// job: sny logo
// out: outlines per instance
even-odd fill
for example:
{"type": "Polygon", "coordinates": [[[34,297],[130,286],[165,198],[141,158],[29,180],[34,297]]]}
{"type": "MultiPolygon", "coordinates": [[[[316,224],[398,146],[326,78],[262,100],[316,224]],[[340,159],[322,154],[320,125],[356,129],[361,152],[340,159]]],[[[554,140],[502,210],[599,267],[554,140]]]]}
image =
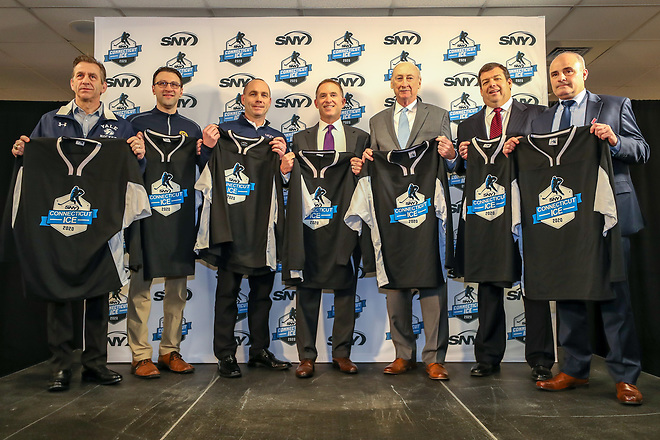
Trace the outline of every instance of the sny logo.
{"type": "Polygon", "coordinates": [[[535,96],[527,93],[521,93],[511,96],[518,101],[525,104],[531,104],[538,105],[540,104],[540,100],[535,96]]]}
{"type": "Polygon", "coordinates": [[[449,311],[448,315],[450,318],[455,317],[465,322],[470,322],[477,318],[478,314],[478,299],[474,287],[467,285],[464,291],[463,291],[454,296],[454,303],[449,311]]]}
{"type": "Polygon", "coordinates": [[[245,33],[238,31],[235,37],[232,38],[226,42],[226,49],[220,57],[220,62],[228,62],[236,66],[242,65],[250,61],[252,57],[257,50],[257,45],[252,45],[251,41],[245,38],[245,33]]]}
{"type": "Polygon", "coordinates": [[[141,84],[141,80],[139,76],[135,74],[131,73],[120,73],[111,77],[106,80],[108,87],[123,87],[127,88],[132,87],[139,87],[141,84]]]}
{"type": "Polygon", "coordinates": [[[140,112],[140,106],[135,106],[134,102],[130,101],[127,94],[121,93],[119,97],[109,103],[109,108],[112,112],[121,117],[125,118],[131,115],[136,114],[140,112]]]}
{"type": "Polygon", "coordinates": [[[304,82],[312,69],[312,65],[307,63],[304,59],[300,57],[300,53],[294,50],[290,56],[281,61],[280,69],[275,79],[276,82],[282,81],[292,86],[296,86],[304,82]]]}
{"type": "Polygon", "coordinates": [[[536,42],[536,37],[530,33],[525,31],[515,31],[509,34],[501,36],[499,40],[499,45],[526,45],[533,46],[536,42]]]}
{"type": "Polygon", "coordinates": [[[420,35],[416,32],[408,30],[402,30],[390,35],[384,37],[384,45],[396,45],[398,44],[403,45],[416,45],[420,43],[422,39],[420,35]]]}
{"type": "Polygon", "coordinates": [[[244,88],[247,83],[255,77],[248,73],[237,73],[227,77],[221,79],[219,83],[219,88],[227,88],[231,87],[244,88]]]}
{"type": "Polygon", "coordinates": [[[514,318],[512,326],[510,330],[511,330],[507,335],[507,340],[516,340],[522,343],[526,343],[526,321],[525,314],[524,312],[514,318]]]}
{"type": "Polygon", "coordinates": [[[523,296],[522,290],[520,284],[514,287],[514,288],[507,291],[506,292],[506,300],[509,301],[521,301],[523,296]]]}
{"type": "Polygon", "coordinates": [[[193,46],[197,44],[199,40],[197,36],[190,32],[183,31],[174,33],[169,36],[165,36],[161,38],[161,46],[193,46]]]}
{"type": "Polygon", "coordinates": [[[239,330],[235,330],[234,333],[234,338],[236,342],[237,346],[250,346],[251,344],[251,337],[249,333],[245,331],[239,330]]]}
{"type": "Polygon", "coordinates": [[[312,102],[312,98],[306,94],[300,93],[293,93],[281,98],[275,99],[275,108],[307,108],[311,106],[312,102]]]}
{"type": "Polygon", "coordinates": [[[365,82],[365,78],[361,75],[357,73],[353,72],[346,72],[339,75],[333,79],[337,80],[343,87],[360,87],[364,86],[365,82]]]}
{"type": "Polygon", "coordinates": [[[312,40],[312,36],[308,32],[302,31],[290,31],[283,35],[280,35],[275,38],[275,45],[307,45],[311,44],[312,40]]]}
{"type": "Polygon", "coordinates": [[[186,58],[186,54],[182,52],[178,52],[176,56],[166,62],[166,66],[179,70],[183,79],[183,84],[190,82],[193,78],[196,71],[197,73],[197,65],[194,65],[190,60],[186,58]]]}
{"type": "MultiPolygon", "coordinates": [[[[181,330],[181,341],[184,341],[189,332],[192,328],[192,322],[187,322],[185,318],[186,317],[182,317],[181,330]]],[[[152,333],[152,341],[160,341],[162,338],[164,319],[162,316],[159,320],[158,327],[156,333],[152,333]]]]}
{"type": "Polygon", "coordinates": [[[357,61],[365,49],[363,44],[361,44],[357,39],[353,37],[353,33],[347,30],[344,35],[334,41],[333,51],[328,56],[328,62],[335,61],[347,66],[357,61]]]}
{"type": "Polygon", "coordinates": [[[400,55],[390,60],[389,67],[387,74],[385,74],[384,79],[386,81],[390,81],[392,77],[392,73],[397,64],[404,62],[409,62],[416,65],[421,72],[421,64],[417,64],[417,63],[413,58],[409,56],[409,52],[403,50],[400,55]]]}
{"type": "Polygon", "coordinates": [[[128,343],[127,332],[123,331],[112,331],[107,333],[107,342],[110,347],[124,347],[129,345],[128,343]]]}
{"type": "Polygon", "coordinates": [[[477,86],[479,85],[478,78],[477,74],[469,72],[461,72],[449,77],[444,78],[444,86],[449,87],[464,87],[477,86]]]}
{"type": "Polygon", "coordinates": [[[359,122],[361,118],[365,112],[365,107],[360,104],[355,98],[354,100],[354,95],[349,92],[348,91],[345,95],[346,102],[341,112],[341,118],[343,123],[347,125],[353,125],[359,122]]]}
{"type": "MultiPolygon", "coordinates": [[[[358,330],[354,330],[352,337],[351,344],[351,346],[362,346],[366,344],[367,339],[366,335],[362,332],[358,330]]],[[[327,341],[327,345],[330,346],[332,345],[332,336],[329,336],[327,341]]]]}
{"type": "Polygon", "coordinates": [[[448,51],[444,56],[444,61],[452,61],[460,65],[464,65],[474,60],[480,50],[480,44],[476,44],[474,40],[468,38],[468,33],[462,30],[459,35],[451,40],[450,39],[448,51]]]}
{"type": "Polygon", "coordinates": [[[478,112],[481,108],[475,101],[469,98],[470,94],[463,92],[459,98],[451,102],[450,107],[449,115],[450,121],[457,123],[461,121],[466,119],[472,115],[478,112]]]}
{"type": "Polygon", "coordinates": [[[142,46],[137,44],[133,39],[129,38],[130,34],[127,32],[123,32],[121,36],[113,40],[110,45],[110,49],[104,58],[105,63],[110,61],[122,67],[123,67],[135,61],[138,55],[142,50],[142,46]]]}
{"type": "Polygon", "coordinates": [[[272,340],[280,340],[288,345],[293,346],[296,342],[296,309],[293,307],[291,307],[290,311],[282,316],[278,320],[278,325],[276,329],[276,332],[272,334],[272,340]]]}
{"type": "Polygon", "coordinates": [[[127,295],[122,293],[121,289],[110,292],[109,297],[109,323],[115,324],[125,319],[127,315],[128,304],[127,303],[127,295]]]}
{"type": "Polygon", "coordinates": [[[533,65],[531,61],[524,57],[525,53],[518,51],[516,55],[505,62],[506,66],[509,71],[513,83],[520,86],[532,80],[534,74],[537,70],[537,65],[533,65]]]}
{"type": "Polygon", "coordinates": [[[196,107],[198,102],[196,97],[193,95],[187,93],[183,93],[181,98],[179,98],[177,105],[178,108],[185,108],[187,109],[196,107]]]}
{"type": "MultiPolygon", "coordinates": [[[[163,301],[165,296],[165,292],[162,290],[160,290],[153,293],[153,300],[156,301],[163,301]]],[[[188,288],[186,290],[186,301],[190,301],[191,300],[193,296],[193,292],[188,288]]]]}
{"type": "Polygon", "coordinates": [[[292,142],[293,136],[294,134],[307,128],[306,124],[300,120],[300,118],[297,114],[293,114],[292,117],[281,125],[282,134],[283,132],[288,143],[292,142]]]}
{"type": "Polygon", "coordinates": [[[449,336],[448,341],[449,345],[454,345],[452,346],[461,345],[474,345],[476,338],[476,330],[469,329],[458,333],[459,334],[449,336]]]}

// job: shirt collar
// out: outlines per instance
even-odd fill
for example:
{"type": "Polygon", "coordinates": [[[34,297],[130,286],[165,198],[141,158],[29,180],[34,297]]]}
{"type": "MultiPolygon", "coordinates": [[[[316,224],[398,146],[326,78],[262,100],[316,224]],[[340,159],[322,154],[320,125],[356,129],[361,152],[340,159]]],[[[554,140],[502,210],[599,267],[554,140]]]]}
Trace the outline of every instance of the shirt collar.
{"type": "MultiPolygon", "coordinates": [[[[75,99],[72,102],[72,112],[75,116],[75,114],[79,114],[86,115],[86,112],[76,104],[75,99]]],[[[100,105],[96,111],[91,114],[95,115],[100,117],[104,112],[103,104],[101,101],[100,105]]]]}
{"type": "Polygon", "coordinates": [[[255,130],[258,130],[260,128],[264,128],[268,126],[269,125],[269,121],[268,120],[264,120],[264,122],[262,125],[258,126],[252,121],[248,119],[245,115],[245,113],[242,113],[241,116],[245,122],[246,122],[252,126],[255,130]]]}
{"type": "MultiPolygon", "coordinates": [[[[582,91],[573,98],[571,99],[577,104],[575,105],[579,107],[585,101],[586,97],[586,89],[585,89],[582,91]]],[[[560,100],[560,104],[565,101],[568,101],[566,100],[560,100]]]]}
{"type": "Polygon", "coordinates": [[[339,118],[339,119],[332,123],[333,124],[328,124],[325,122],[321,120],[319,120],[319,131],[325,131],[327,126],[329,125],[333,125],[334,129],[338,131],[342,129],[343,128],[343,124],[341,120],[341,118],[339,118]]]}
{"type": "MultiPolygon", "coordinates": [[[[499,107],[503,110],[503,111],[508,112],[513,102],[513,98],[510,98],[506,103],[499,107]]],[[[487,106],[486,105],[485,116],[489,116],[490,114],[494,112],[494,108],[487,106]]]]}
{"type": "MultiPolygon", "coordinates": [[[[405,107],[406,108],[407,108],[409,112],[414,112],[416,108],[418,101],[417,99],[412,102],[412,103],[405,107]]],[[[395,106],[394,113],[397,114],[401,112],[404,107],[397,101],[395,101],[395,106]]]]}

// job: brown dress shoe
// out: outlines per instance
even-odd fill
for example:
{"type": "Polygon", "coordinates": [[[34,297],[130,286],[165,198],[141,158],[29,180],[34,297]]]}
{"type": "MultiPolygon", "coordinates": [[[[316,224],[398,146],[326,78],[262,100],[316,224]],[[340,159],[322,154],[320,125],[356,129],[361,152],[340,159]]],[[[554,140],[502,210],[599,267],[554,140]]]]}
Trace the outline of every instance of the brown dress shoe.
{"type": "Polygon", "coordinates": [[[618,382],[620,383],[616,383],[617,397],[620,403],[628,405],[641,405],[643,401],[643,397],[642,394],[635,385],[630,384],[622,382],[618,382]]]}
{"type": "Polygon", "coordinates": [[[411,360],[406,360],[402,358],[396,358],[395,361],[385,367],[384,374],[390,374],[395,375],[404,373],[416,367],[416,363],[411,360]]]}
{"type": "Polygon", "coordinates": [[[184,374],[193,373],[195,369],[194,367],[183,360],[181,356],[177,351],[173,351],[164,355],[160,355],[158,359],[158,365],[162,368],[166,368],[175,373],[184,374]]]}
{"type": "Polygon", "coordinates": [[[160,378],[160,372],[154,364],[151,359],[144,359],[139,361],[133,361],[132,364],[131,373],[140,378],[149,379],[160,378]]]}
{"type": "Polygon", "coordinates": [[[537,388],[544,390],[553,391],[559,391],[574,388],[578,386],[587,385],[589,381],[588,379],[579,379],[566,374],[561,372],[549,380],[541,381],[537,381],[536,384],[537,388]]]}
{"type": "Polygon", "coordinates": [[[302,359],[299,364],[295,371],[296,377],[301,378],[308,378],[313,376],[315,367],[314,366],[314,361],[310,359],[302,359]]]}
{"type": "Polygon", "coordinates": [[[437,380],[449,380],[449,376],[447,371],[443,365],[438,363],[433,363],[426,366],[426,371],[430,379],[437,380]]]}
{"type": "Polygon", "coordinates": [[[354,374],[358,373],[358,368],[349,358],[345,357],[345,358],[332,358],[333,367],[338,368],[341,372],[349,374],[354,374]]]}

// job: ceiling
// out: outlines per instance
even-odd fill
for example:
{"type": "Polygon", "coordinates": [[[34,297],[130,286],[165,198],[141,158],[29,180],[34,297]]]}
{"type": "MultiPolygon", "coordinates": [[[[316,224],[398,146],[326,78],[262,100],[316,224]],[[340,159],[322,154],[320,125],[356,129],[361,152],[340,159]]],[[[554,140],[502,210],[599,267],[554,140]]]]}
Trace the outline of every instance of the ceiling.
{"type": "Polygon", "coordinates": [[[90,22],[97,16],[119,17],[162,16],[238,17],[243,16],[481,16],[546,16],[547,52],[558,46],[592,47],[585,57],[590,73],[588,83],[589,88],[599,93],[628,96],[632,99],[660,99],[660,0],[352,0],[175,0],[0,0],[0,100],[69,100],[73,96],[67,84],[71,60],[80,53],[93,54],[93,30],[90,22]],[[70,23],[81,20],[81,30],[70,23]]]}

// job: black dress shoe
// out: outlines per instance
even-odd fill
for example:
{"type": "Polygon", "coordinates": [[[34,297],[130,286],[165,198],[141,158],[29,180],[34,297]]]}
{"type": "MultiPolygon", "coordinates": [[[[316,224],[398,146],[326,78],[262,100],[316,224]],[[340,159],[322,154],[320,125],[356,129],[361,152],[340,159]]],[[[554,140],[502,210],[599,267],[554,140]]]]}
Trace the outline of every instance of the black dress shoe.
{"type": "Polygon", "coordinates": [[[531,373],[531,378],[535,381],[543,381],[551,379],[553,376],[551,370],[543,365],[537,364],[532,368],[531,373]]]}
{"type": "Polygon", "coordinates": [[[219,373],[221,377],[230,378],[236,378],[241,377],[241,371],[237,363],[237,361],[234,355],[227,355],[219,360],[218,367],[219,373]]]}
{"type": "Polygon", "coordinates": [[[94,382],[103,385],[110,385],[118,383],[122,381],[122,375],[116,372],[109,369],[105,366],[100,367],[90,368],[87,367],[83,369],[82,374],[82,381],[94,382]]]}
{"type": "Polygon", "coordinates": [[[500,364],[494,365],[483,362],[479,362],[472,366],[470,374],[474,377],[483,377],[491,375],[496,372],[500,371],[500,364]]]}
{"type": "Polygon", "coordinates": [[[71,376],[71,370],[59,370],[59,371],[52,373],[49,382],[48,387],[48,391],[53,392],[65,391],[69,389],[69,387],[71,376]]]}
{"type": "Polygon", "coordinates": [[[280,360],[275,357],[271,352],[266,349],[263,349],[255,355],[250,358],[247,365],[250,367],[261,366],[269,368],[275,370],[284,370],[289,368],[293,365],[289,362],[280,360]]]}

